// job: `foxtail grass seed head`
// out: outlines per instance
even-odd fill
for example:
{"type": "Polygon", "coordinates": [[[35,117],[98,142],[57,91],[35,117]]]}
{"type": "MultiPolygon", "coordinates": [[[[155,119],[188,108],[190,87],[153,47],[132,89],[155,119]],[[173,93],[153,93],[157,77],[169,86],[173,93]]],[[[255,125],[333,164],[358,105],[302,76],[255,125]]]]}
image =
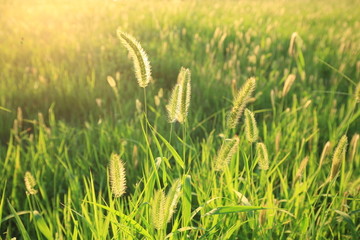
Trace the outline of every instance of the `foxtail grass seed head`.
{"type": "Polygon", "coordinates": [[[18,121],[16,118],[13,122],[13,128],[12,129],[15,136],[17,136],[19,131],[18,127],[19,127],[18,121]]]}
{"type": "Polygon", "coordinates": [[[123,195],[125,193],[126,187],[126,181],[124,164],[123,163],[118,154],[112,154],[110,158],[109,170],[110,174],[110,183],[112,192],[115,197],[119,197],[123,195]]]}
{"type": "Polygon", "coordinates": [[[218,152],[217,156],[215,160],[215,168],[214,166],[215,171],[222,171],[227,166],[234,155],[237,151],[239,142],[239,139],[236,135],[234,138],[230,139],[225,139],[221,147],[218,152]]]}
{"type": "Polygon", "coordinates": [[[116,81],[120,81],[120,75],[121,77],[120,72],[116,72],[115,77],[116,81]]]}
{"type": "Polygon", "coordinates": [[[291,56],[293,56],[295,51],[295,42],[297,37],[297,33],[295,32],[293,33],[292,33],[289,46],[288,53],[291,56]]]}
{"type": "Polygon", "coordinates": [[[347,136],[343,135],[345,136],[342,136],[334,152],[332,160],[332,163],[330,175],[330,180],[333,180],[339,172],[342,161],[345,157],[346,153],[346,150],[348,142],[347,136]]]}
{"type": "Polygon", "coordinates": [[[160,88],[158,92],[158,94],[157,94],[160,99],[163,97],[163,88],[160,88]]]}
{"type": "Polygon", "coordinates": [[[248,79],[239,91],[233,102],[233,107],[228,116],[227,125],[228,128],[235,128],[238,123],[239,119],[241,116],[245,108],[255,89],[256,84],[256,80],[253,77],[248,79]]]}
{"type": "Polygon", "coordinates": [[[139,163],[138,156],[138,148],[135,144],[133,147],[132,158],[134,166],[134,168],[137,168],[139,163]]]}
{"type": "Polygon", "coordinates": [[[357,103],[360,103],[360,82],[359,82],[356,87],[355,92],[355,98],[357,103]]]}
{"type": "Polygon", "coordinates": [[[267,210],[265,209],[258,211],[260,212],[259,215],[259,222],[260,226],[264,226],[266,224],[267,214],[267,210]]]}
{"type": "Polygon", "coordinates": [[[112,88],[116,88],[116,82],[113,77],[109,76],[107,76],[107,81],[110,87],[112,88]]]}
{"type": "Polygon", "coordinates": [[[24,180],[26,189],[27,190],[27,194],[34,195],[38,192],[35,188],[36,184],[35,178],[33,176],[28,170],[25,174],[24,180]]]}
{"type": "Polygon", "coordinates": [[[117,34],[120,39],[122,43],[127,49],[133,61],[135,71],[135,75],[137,80],[140,87],[144,88],[149,84],[151,76],[151,68],[149,60],[147,55],[143,49],[140,44],[135,38],[130,35],[126,33],[121,31],[118,27],[117,34]]]}
{"type": "Polygon", "coordinates": [[[160,106],[160,101],[161,101],[158,95],[155,95],[154,98],[155,107],[156,105],[157,107],[160,106]]]}
{"type": "Polygon", "coordinates": [[[285,81],[283,88],[282,95],[282,97],[285,97],[289,91],[294,82],[296,78],[296,75],[294,74],[290,74],[285,81]]]}
{"type": "Polygon", "coordinates": [[[358,133],[357,133],[355,134],[354,134],[351,140],[349,148],[349,161],[352,162],[354,160],[358,146],[359,138],[360,137],[358,133]]]}
{"type": "Polygon", "coordinates": [[[171,219],[174,212],[175,212],[177,204],[179,200],[181,188],[181,183],[179,179],[177,179],[172,185],[166,197],[165,204],[165,217],[166,223],[170,222],[171,219]]]}
{"type": "Polygon", "coordinates": [[[169,103],[166,107],[168,114],[168,119],[170,123],[177,121],[179,113],[180,113],[180,103],[179,98],[181,98],[182,86],[178,84],[176,84],[171,94],[170,101],[169,99],[169,103]]]}
{"type": "Polygon", "coordinates": [[[181,87],[181,94],[180,92],[181,97],[179,99],[180,103],[177,104],[180,106],[180,110],[178,114],[177,119],[180,123],[184,123],[186,121],[190,104],[191,92],[191,75],[190,70],[183,67],[182,67],[178,76],[177,85],[178,83],[181,87]]]}
{"type": "Polygon", "coordinates": [[[329,153],[330,152],[330,148],[331,144],[329,140],[324,146],[320,159],[319,164],[319,168],[321,168],[326,157],[329,153]]]}
{"type": "Polygon", "coordinates": [[[299,167],[296,173],[294,182],[298,181],[302,176],[304,171],[305,171],[307,164],[309,160],[309,158],[307,155],[301,162],[299,167]]]}
{"type": "Polygon", "coordinates": [[[309,106],[312,102],[312,100],[307,100],[309,101],[306,101],[303,107],[305,109],[309,107],[309,106]]]}
{"type": "Polygon", "coordinates": [[[259,167],[262,170],[268,170],[269,168],[269,161],[268,152],[265,144],[260,142],[256,144],[256,149],[258,161],[259,167]]]}
{"type": "Polygon", "coordinates": [[[164,229],[165,227],[165,204],[166,198],[164,192],[161,190],[157,190],[159,191],[156,191],[151,202],[151,207],[152,223],[154,228],[158,230],[164,229]]]}
{"type": "Polygon", "coordinates": [[[245,197],[245,195],[239,192],[234,189],[233,190],[234,192],[237,196],[239,200],[239,202],[241,205],[250,206],[251,206],[251,204],[248,198],[245,197]]]}
{"type": "Polygon", "coordinates": [[[257,141],[259,133],[254,115],[249,109],[245,109],[245,127],[246,137],[248,141],[252,143],[257,141]]]}
{"type": "Polygon", "coordinates": [[[137,113],[140,113],[138,114],[142,113],[142,104],[140,100],[138,99],[137,98],[135,103],[136,105],[136,109],[137,113]]]}

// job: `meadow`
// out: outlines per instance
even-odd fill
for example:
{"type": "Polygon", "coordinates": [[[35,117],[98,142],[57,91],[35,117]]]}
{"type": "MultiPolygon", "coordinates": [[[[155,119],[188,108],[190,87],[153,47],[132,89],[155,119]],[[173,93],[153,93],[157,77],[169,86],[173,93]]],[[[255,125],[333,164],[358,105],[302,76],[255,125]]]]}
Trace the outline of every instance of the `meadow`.
{"type": "Polygon", "coordinates": [[[360,0],[232,1],[168,1],[48,0],[15,1],[3,0],[0,4],[0,239],[277,239],[360,239],[360,149],[359,145],[360,109],[360,0]]]}

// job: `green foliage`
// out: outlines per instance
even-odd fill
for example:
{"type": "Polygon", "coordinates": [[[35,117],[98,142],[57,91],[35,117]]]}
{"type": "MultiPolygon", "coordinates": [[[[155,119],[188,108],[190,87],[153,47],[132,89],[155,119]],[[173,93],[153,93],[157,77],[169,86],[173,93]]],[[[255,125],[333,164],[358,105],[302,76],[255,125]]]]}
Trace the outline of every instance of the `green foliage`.
{"type": "Polygon", "coordinates": [[[358,0],[330,1],[186,1],[54,1],[15,1],[0,3],[0,237],[8,239],[190,239],[359,239],[360,188],[359,119],[360,35],[359,28],[360,4],[358,0]],[[247,132],[256,136],[256,145],[246,140],[247,132]],[[123,162],[115,161],[112,170],[108,171],[109,157],[123,162]],[[176,90],[171,99],[171,89],[175,84],[176,90]],[[135,101],[144,105],[136,110],[135,101]],[[247,118],[240,118],[246,107],[247,118]],[[166,106],[174,106],[168,114],[166,106]]]}

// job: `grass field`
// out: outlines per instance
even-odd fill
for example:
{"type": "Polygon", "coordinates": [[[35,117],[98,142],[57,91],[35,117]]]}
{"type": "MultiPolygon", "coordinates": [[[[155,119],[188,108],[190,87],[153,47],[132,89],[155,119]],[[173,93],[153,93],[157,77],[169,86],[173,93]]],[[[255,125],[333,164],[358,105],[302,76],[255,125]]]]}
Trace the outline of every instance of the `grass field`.
{"type": "Polygon", "coordinates": [[[128,239],[360,239],[360,156],[359,141],[360,119],[360,0],[232,1],[132,1],[82,0],[16,1],[2,0],[0,4],[0,239],[128,239]],[[130,51],[124,44],[125,32],[138,40],[150,60],[151,78],[144,77],[146,63],[140,54],[132,55],[131,50],[139,50],[139,46],[130,39],[130,51]],[[144,79],[139,79],[134,70],[138,62],[144,79]],[[150,84],[144,88],[137,83],[148,79],[150,84]]]}

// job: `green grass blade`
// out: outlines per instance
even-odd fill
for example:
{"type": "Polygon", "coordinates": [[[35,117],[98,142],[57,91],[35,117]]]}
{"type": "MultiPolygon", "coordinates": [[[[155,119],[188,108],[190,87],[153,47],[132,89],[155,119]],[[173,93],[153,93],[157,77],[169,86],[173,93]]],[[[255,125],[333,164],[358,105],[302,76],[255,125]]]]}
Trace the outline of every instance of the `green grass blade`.
{"type": "Polygon", "coordinates": [[[171,153],[173,156],[178,165],[183,169],[185,168],[185,166],[184,162],[180,156],[177,152],[171,145],[168,141],[152,128],[152,129],[159,137],[171,153]]]}
{"type": "Polygon", "coordinates": [[[54,239],[52,235],[52,233],[44,219],[39,212],[35,211],[34,211],[33,215],[34,217],[35,223],[38,228],[43,235],[48,239],[54,239]]]}
{"type": "Polygon", "coordinates": [[[182,205],[182,217],[183,221],[182,224],[183,227],[187,227],[190,221],[191,217],[191,208],[192,194],[191,177],[190,175],[186,175],[184,178],[183,183],[182,205]]]}
{"type": "Polygon", "coordinates": [[[206,213],[204,216],[222,214],[228,214],[233,213],[246,212],[259,210],[266,209],[266,208],[258,206],[222,206],[224,207],[219,207],[212,210],[206,213]]]}
{"type": "Polygon", "coordinates": [[[115,214],[121,218],[123,220],[134,227],[138,232],[148,238],[153,239],[154,239],[146,229],[145,229],[138,223],[134,220],[132,219],[128,216],[122,213],[121,212],[111,208],[104,205],[92,202],[84,201],[92,204],[93,204],[97,206],[115,214]]]}
{"type": "Polygon", "coordinates": [[[14,215],[16,222],[17,225],[19,230],[20,231],[23,238],[23,239],[28,240],[30,240],[31,239],[22,222],[16,211],[10,203],[8,200],[8,203],[11,213],[14,215]]]}

